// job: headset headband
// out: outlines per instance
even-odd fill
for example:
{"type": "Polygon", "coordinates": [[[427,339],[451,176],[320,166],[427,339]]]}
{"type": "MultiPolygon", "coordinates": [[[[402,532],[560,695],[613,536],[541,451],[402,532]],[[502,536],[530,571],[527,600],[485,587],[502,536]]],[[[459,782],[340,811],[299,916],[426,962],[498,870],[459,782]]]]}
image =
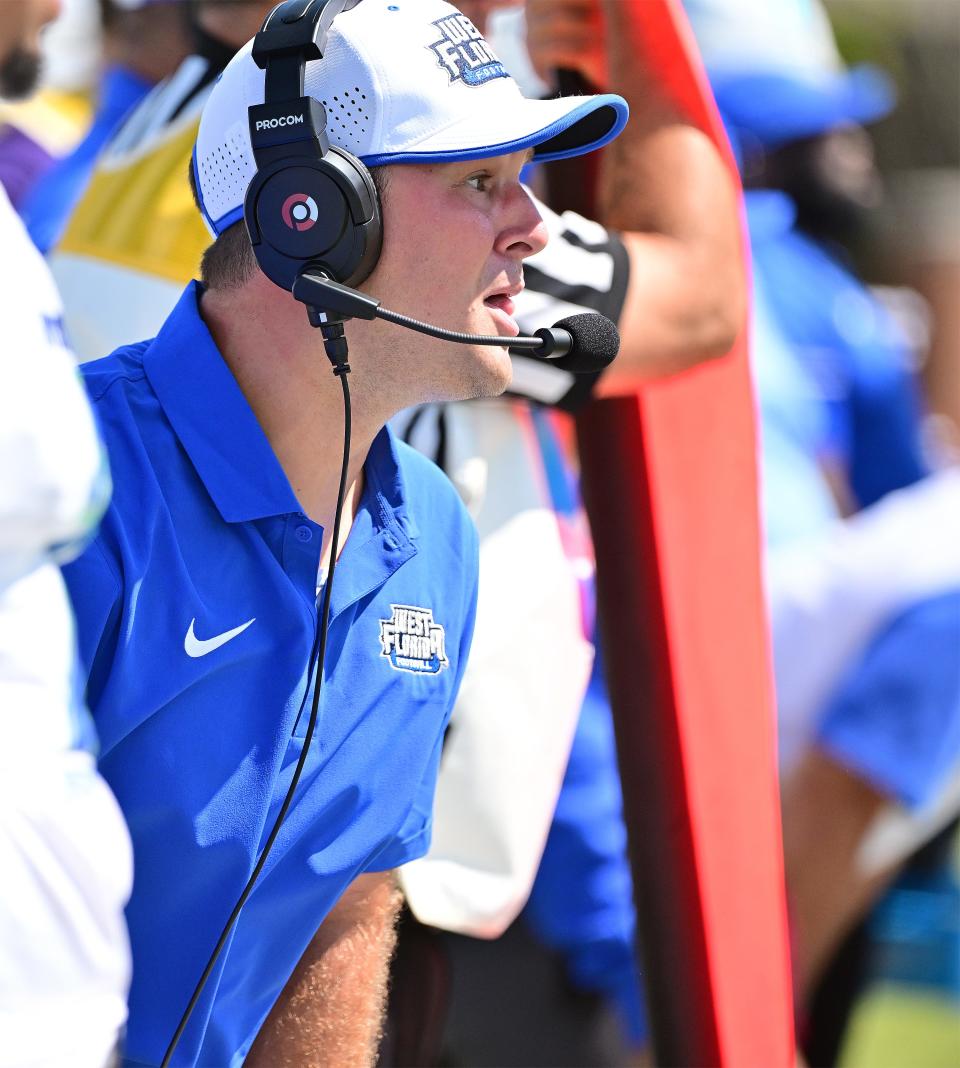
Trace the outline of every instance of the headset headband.
{"type": "Polygon", "coordinates": [[[367,277],[376,264],[382,240],[379,201],[371,175],[361,161],[341,148],[330,145],[326,127],[327,114],[320,101],[304,95],[306,62],[323,59],[331,26],[336,16],[357,6],[360,0],[285,0],[269,13],[252,44],[252,60],[265,72],[264,103],[249,107],[250,142],[257,170],[245,197],[244,213],[251,240],[260,267],[277,285],[292,290],[295,280],[307,267],[319,267],[339,281],[354,286],[367,277]]]}
{"type": "Polygon", "coordinates": [[[257,66],[266,71],[265,101],[280,101],[284,99],[295,99],[303,95],[304,83],[304,66],[307,61],[323,58],[330,28],[337,15],[356,6],[361,0],[285,0],[269,13],[255,38],[252,50],[252,57],[257,66]]]}

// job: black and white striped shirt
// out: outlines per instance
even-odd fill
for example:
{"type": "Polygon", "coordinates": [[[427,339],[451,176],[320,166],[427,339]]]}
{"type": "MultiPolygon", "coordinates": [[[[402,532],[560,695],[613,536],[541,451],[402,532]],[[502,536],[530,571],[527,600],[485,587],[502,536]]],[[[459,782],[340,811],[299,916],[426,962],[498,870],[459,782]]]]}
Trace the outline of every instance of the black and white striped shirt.
{"type": "MultiPolygon", "coordinates": [[[[536,200],[549,234],[549,240],[544,250],[524,261],[525,290],[515,298],[515,317],[523,334],[527,334],[573,314],[598,312],[617,322],[623,309],[629,276],[629,254],[620,237],[597,223],[571,212],[557,214],[536,200]]],[[[589,397],[600,374],[575,375],[532,357],[514,356],[513,382],[509,393],[539,403],[575,412],[589,397]]]]}

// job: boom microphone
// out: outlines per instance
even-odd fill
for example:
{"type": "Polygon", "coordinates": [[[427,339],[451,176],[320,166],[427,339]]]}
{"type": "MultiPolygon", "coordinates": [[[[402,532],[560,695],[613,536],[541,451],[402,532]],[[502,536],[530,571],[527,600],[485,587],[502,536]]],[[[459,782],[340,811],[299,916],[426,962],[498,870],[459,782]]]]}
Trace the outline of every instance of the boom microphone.
{"type": "Polygon", "coordinates": [[[511,351],[550,359],[553,366],[575,374],[596,373],[603,370],[612,362],[619,352],[620,338],[616,325],[608,318],[598,313],[581,313],[562,319],[551,328],[536,331],[535,336],[545,339],[545,335],[560,336],[561,342],[556,348],[546,352],[516,349],[514,343],[520,338],[511,340],[511,351]]]}
{"type": "Polygon", "coordinates": [[[379,300],[329,279],[319,271],[307,270],[296,279],[292,291],[295,298],[307,306],[313,323],[320,325],[326,312],[342,318],[382,319],[427,335],[456,343],[498,346],[507,346],[511,352],[550,360],[554,366],[575,374],[599,372],[608,366],[618,353],[620,341],[616,325],[604,316],[592,313],[573,315],[548,328],[541,328],[532,336],[506,337],[498,335],[478,335],[445,329],[381,307],[379,300]]]}

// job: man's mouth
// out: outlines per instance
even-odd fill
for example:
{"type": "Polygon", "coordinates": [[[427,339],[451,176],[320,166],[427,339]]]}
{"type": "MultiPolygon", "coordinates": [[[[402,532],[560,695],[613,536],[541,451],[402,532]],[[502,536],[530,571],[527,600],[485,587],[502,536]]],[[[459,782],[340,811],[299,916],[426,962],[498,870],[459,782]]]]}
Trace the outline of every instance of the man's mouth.
{"type": "Polygon", "coordinates": [[[520,334],[519,326],[514,319],[515,309],[513,298],[523,286],[519,286],[492,293],[485,297],[483,301],[484,305],[491,313],[498,326],[498,332],[509,337],[514,337],[520,334]]]}
{"type": "Polygon", "coordinates": [[[484,304],[488,307],[501,309],[507,316],[512,317],[515,310],[514,303],[511,297],[504,293],[490,295],[484,299],[484,304]]]}

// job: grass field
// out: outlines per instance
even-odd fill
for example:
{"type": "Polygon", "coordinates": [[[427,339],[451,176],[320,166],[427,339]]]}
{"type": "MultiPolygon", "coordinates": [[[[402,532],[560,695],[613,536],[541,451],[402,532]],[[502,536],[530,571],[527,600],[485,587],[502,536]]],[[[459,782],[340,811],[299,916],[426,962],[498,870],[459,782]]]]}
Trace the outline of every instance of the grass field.
{"type": "Polygon", "coordinates": [[[960,1068],[960,1003],[943,995],[899,988],[893,985],[878,985],[863,998],[855,1011],[841,1060],[841,1068],[960,1068]]]}

